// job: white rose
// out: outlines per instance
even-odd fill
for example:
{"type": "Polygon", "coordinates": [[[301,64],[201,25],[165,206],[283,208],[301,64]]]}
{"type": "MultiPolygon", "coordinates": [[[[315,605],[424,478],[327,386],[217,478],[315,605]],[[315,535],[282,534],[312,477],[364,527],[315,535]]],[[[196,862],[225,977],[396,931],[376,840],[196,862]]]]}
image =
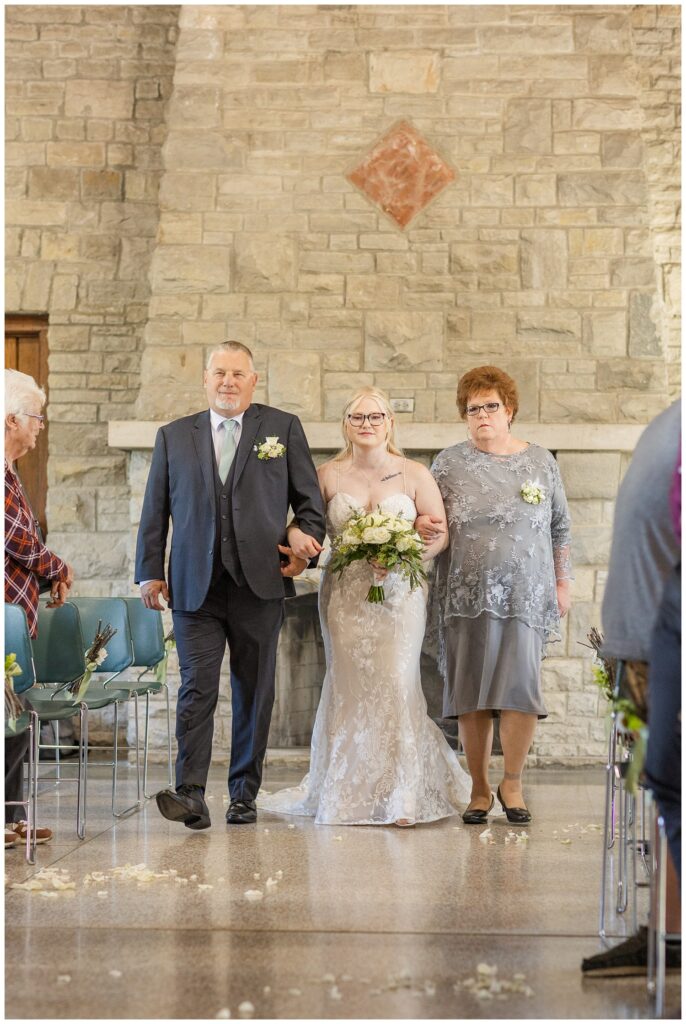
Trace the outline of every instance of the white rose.
{"type": "Polygon", "coordinates": [[[341,543],[350,546],[358,546],[361,542],[360,538],[356,532],[352,530],[345,530],[341,537],[341,543]]]}
{"type": "Polygon", "coordinates": [[[278,436],[266,436],[266,444],[271,447],[272,447],[278,444],[278,436]]]}
{"type": "Polygon", "coordinates": [[[403,533],[407,533],[413,530],[413,525],[410,521],[400,518],[398,518],[396,527],[394,525],[395,532],[403,533]]]}
{"type": "Polygon", "coordinates": [[[390,540],[391,534],[389,530],[384,527],[378,526],[380,527],[369,527],[364,530],[362,535],[362,539],[365,543],[378,544],[383,544],[390,540]]]}
{"type": "Polygon", "coordinates": [[[418,550],[417,542],[412,536],[404,535],[396,541],[396,547],[399,552],[418,550]]]}

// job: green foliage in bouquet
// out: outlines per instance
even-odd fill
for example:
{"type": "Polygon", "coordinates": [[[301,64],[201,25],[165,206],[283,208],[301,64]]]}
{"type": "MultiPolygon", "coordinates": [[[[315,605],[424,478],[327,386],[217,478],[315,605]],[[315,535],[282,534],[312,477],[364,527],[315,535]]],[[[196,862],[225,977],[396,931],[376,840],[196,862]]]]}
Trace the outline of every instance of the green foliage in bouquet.
{"type": "MultiPolygon", "coordinates": [[[[412,591],[426,579],[422,558],[424,542],[408,520],[377,511],[369,513],[358,513],[350,517],[340,534],[333,540],[331,557],[326,569],[339,574],[356,561],[365,560],[387,570],[399,573],[409,581],[412,591]]],[[[382,603],[384,599],[384,589],[381,583],[373,583],[367,595],[367,602],[382,603]]]]}
{"type": "Polygon", "coordinates": [[[15,653],[10,653],[5,655],[5,721],[7,729],[11,732],[16,732],[17,720],[22,713],[23,709],[21,704],[14,690],[14,686],[13,679],[22,674],[22,668],[17,662],[15,653]]]}

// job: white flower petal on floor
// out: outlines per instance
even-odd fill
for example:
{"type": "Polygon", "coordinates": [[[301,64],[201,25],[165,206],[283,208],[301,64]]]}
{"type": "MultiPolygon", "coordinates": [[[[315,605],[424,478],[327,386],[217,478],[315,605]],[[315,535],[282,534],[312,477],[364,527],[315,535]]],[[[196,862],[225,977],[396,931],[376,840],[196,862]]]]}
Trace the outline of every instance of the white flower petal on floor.
{"type": "Polygon", "coordinates": [[[250,902],[257,902],[263,899],[263,893],[261,890],[251,889],[244,892],[244,897],[250,902]]]}
{"type": "Polygon", "coordinates": [[[238,1013],[240,1018],[247,1019],[253,1017],[255,1012],[255,1008],[253,1004],[249,1001],[243,1001],[238,1008],[238,1013]]]}
{"type": "Polygon", "coordinates": [[[231,1012],[228,1007],[224,1007],[218,1011],[215,1015],[215,1019],[231,1019],[231,1012]]]}
{"type": "Polygon", "coordinates": [[[122,972],[116,969],[112,969],[108,972],[110,977],[117,979],[121,977],[122,977],[122,972]]]}

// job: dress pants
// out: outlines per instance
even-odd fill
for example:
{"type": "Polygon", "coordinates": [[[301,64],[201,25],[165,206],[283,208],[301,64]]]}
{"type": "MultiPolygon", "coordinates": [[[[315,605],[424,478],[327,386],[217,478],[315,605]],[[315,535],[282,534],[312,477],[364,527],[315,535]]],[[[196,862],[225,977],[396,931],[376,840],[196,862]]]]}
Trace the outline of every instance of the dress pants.
{"type": "Polygon", "coordinates": [[[664,820],[671,856],[681,880],[681,568],[679,564],[667,577],[661,605],[652,638],[649,675],[649,733],[645,767],[646,780],[664,820]]]}
{"type": "Polygon", "coordinates": [[[221,666],[228,640],[230,652],[232,714],[232,737],[228,785],[231,799],[254,800],[260,787],[274,699],[276,654],[279,633],[284,618],[283,599],[265,600],[257,597],[247,585],[238,586],[225,570],[212,583],[202,607],[194,612],[173,611],[173,622],[181,675],[181,686],[178,694],[176,732],[178,751],[176,766],[176,785],[189,784],[205,786],[211,760],[214,714],[218,698],[221,666]]]}

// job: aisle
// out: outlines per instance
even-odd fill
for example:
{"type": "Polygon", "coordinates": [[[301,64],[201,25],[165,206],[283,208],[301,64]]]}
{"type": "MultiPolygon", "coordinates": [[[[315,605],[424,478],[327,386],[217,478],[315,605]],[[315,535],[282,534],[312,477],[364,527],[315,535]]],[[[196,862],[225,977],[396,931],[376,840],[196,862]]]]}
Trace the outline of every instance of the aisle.
{"type": "MultiPolygon", "coordinates": [[[[257,825],[227,828],[224,823],[225,769],[214,769],[207,794],[215,823],[209,831],[194,833],[160,818],[153,801],[143,811],[113,825],[104,770],[93,771],[90,782],[88,838],[81,844],[74,838],[73,792],[40,799],[40,820],[55,827],[56,840],[40,849],[35,870],[27,865],[18,849],[5,854],[7,882],[26,882],[47,866],[76,889],[10,890],[6,902],[6,1016],[19,1018],[212,1018],[228,1010],[237,1019],[240,1004],[250,1001],[256,1018],[613,1018],[650,1016],[642,979],[581,981],[580,958],[596,951],[602,770],[529,772],[527,793],[535,819],[525,838],[502,817],[492,819],[490,837],[463,825],[459,817],[415,829],[315,827],[308,819],[286,819],[261,812],[257,825]],[[497,968],[496,978],[513,983],[505,998],[478,998],[468,986],[481,962],[497,968]],[[161,876],[145,881],[145,868],[161,876]],[[244,894],[252,890],[264,894],[252,899],[244,894]]],[[[279,768],[265,774],[269,790],[297,781],[301,772],[279,768]]],[[[678,981],[670,982],[670,998],[676,1011],[678,981]]]]}

